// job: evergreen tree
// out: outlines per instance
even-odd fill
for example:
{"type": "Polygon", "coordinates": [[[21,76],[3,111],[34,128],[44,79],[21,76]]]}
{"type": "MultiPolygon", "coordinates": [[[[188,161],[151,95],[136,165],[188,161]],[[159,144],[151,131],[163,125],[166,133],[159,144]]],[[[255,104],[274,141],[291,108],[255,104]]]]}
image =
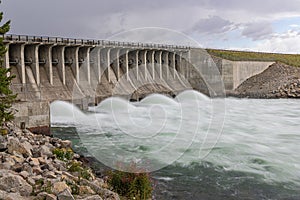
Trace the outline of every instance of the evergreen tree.
{"type": "MultiPolygon", "coordinates": [[[[3,42],[3,37],[0,36],[0,55],[1,59],[0,74],[0,127],[4,122],[12,120],[14,116],[11,107],[16,97],[10,89],[11,80],[16,76],[12,75],[14,76],[8,76],[8,72],[10,75],[10,69],[6,69],[3,65],[3,57],[5,54],[7,50],[3,42]]],[[[10,21],[8,21],[0,27],[0,35],[4,36],[4,34],[8,32],[10,28],[10,21]]],[[[1,12],[0,15],[0,23],[2,20],[3,16],[3,12],[1,12]]]]}

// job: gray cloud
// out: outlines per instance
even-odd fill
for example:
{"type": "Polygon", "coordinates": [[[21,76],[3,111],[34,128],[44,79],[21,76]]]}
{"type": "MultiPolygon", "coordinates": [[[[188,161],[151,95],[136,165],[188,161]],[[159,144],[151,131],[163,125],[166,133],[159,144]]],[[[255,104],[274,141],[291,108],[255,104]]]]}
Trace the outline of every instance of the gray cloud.
{"type": "Polygon", "coordinates": [[[162,1],[158,0],[145,1],[135,0],[128,0],[124,1],[116,0],[87,0],[89,1],[71,0],[3,0],[0,9],[4,11],[6,19],[12,19],[12,24],[11,33],[34,35],[44,35],[83,38],[92,38],[101,39],[109,37],[117,33],[128,30],[141,27],[163,27],[183,32],[189,35],[198,36],[202,37],[204,35],[213,40],[211,36],[227,33],[242,26],[245,27],[241,34],[254,40],[262,39],[273,31],[271,25],[266,23],[279,18],[299,15],[300,11],[300,0],[289,0],[288,3],[283,3],[282,0],[267,0],[263,1],[259,0],[244,1],[238,0],[228,0],[224,1],[218,0],[166,0],[162,1]]]}
{"type": "Polygon", "coordinates": [[[44,34],[80,37],[78,36],[94,37],[99,35],[103,37],[113,33],[119,32],[125,29],[146,26],[159,26],[176,29],[182,31],[192,30],[203,27],[211,28],[218,27],[213,30],[220,31],[220,27],[218,23],[228,23],[228,21],[235,23],[242,18],[249,19],[251,15],[256,15],[262,17],[275,13],[285,12],[295,12],[300,13],[300,1],[296,0],[291,0],[287,3],[283,4],[281,0],[267,0],[263,2],[256,0],[249,1],[231,0],[222,1],[218,0],[188,0],[184,1],[178,0],[168,0],[162,1],[154,0],[150,1],[128,0],[124,1],[114,0],[91,0],[87,1],[71,0],[54,0],[50,1],[46,0],[4,0],[1,6],[6,14],[7,18],[12,19],[12,32],[16,33],[33,34],[44,34]],[[95,29],[100,29],[99,33],[95,34],[95,29]],[[237,11],[239,16],[236,16],[237,11]],[[215,16],[210,18],[208,16],[215,16]]]}
{"type": "Polygon", "coordinates": [[[194,1],[189,0],[183,3],[182,1],[148,1],[128,0],[124,1],[114,0],[91,0],[87,1],[71,0],[54,0],[50,1],[44,0],[4,0],[0,7],[5,11],[6,19],[12,19],[11,33],[24,34],[51,35],[56,35],[72,37],[104,37],[121,31],[125,29],[134,28],[144,26],[161,26],[166,27],[166,25],[175,24],[179,17],[185,19],[179,16],[185,12],[184,7],[186,5],[192,6],[194,1]]]}
{"type": "Polygon", "coordinates": [[[224,33],[235,28],[233,23],[218,16],[211,16],[208,18],[204,19],[200,19],[195,25],[192,29],[192,31],[195,31],[199,33],[210,34],[215,34],[224,33]]]}
{"type": "Polygon", "coordinates": [[[258,22],[260,23],[255,23],[247,24],[243,31],[242,30],[242,35],[246,37],[250,38],[254,40],[257,40],[264,39],[269,36],[273,33],[273,29],[271,23],[267,22],[258,22]]]}
{"type": "Polygon", "coordinates": [[[224,1],[216,0],[211,0],[206,2],[205,6],[209,8],[216,9],[220,11],[223,10],[223,11],[227,10],[232,11],[241,10],[245,11],[245,14],[254,13],[259,13],[263,15],[268,15],[276,13],[294,12],[297,13],[300,11],[300,1],[298,0],[290,0],[286,2],[284,2],[281,0],[263,0],[265,1],[257,0],[246,1],[236,0],[228,0],[224,1]]]}

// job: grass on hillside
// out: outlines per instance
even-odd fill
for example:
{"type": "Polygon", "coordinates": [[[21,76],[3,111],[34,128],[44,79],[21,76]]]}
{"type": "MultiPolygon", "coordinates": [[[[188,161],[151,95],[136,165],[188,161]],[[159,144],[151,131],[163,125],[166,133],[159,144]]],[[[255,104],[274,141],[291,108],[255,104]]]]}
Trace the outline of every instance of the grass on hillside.
{"type": "Polygon", "coordinates": [[[270,53],[252,52],[242,51],[224,50],[210,49],[206,49],[209,54],[218,57],[234,61],[261,61],[280,62],[293,66],[300,67],[300,54],[282,54],[270,53]]]}

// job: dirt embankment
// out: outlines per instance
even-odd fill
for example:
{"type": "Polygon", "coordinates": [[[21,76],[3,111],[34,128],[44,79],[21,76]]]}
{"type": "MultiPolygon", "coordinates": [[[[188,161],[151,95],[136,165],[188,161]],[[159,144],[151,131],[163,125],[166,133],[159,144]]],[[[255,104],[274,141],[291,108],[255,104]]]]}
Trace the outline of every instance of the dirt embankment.
{"type": "Polygon", "coordinates": [[[245,81],[231,94],[228,95],[241,98],[300,98],[300,68],[291,66],[281,63],[274,63],[261,73],[250,78],[245,81]]]}

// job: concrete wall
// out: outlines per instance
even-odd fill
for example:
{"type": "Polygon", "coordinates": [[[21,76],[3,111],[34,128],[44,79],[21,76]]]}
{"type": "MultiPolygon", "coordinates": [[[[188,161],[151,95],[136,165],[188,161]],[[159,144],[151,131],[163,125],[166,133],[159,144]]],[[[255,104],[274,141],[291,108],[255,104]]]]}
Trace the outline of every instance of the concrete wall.
{"type": "Polygon", "coordinates": [[[49,102],[43,101],[39,102],[19,102],[14,104],[13,107],[17,111],[15,115],[15,121],[19,126],[21,122],[25,122],[27,128],[28,127],[33,127],[46,126],[50,124],[50,117],[49,102]]]}
{"type": "Polygon", "coordinates": [[[270,66],[274,62],[264,62],[244,61],[231,61],[223,59],[222,60],[222,74],[225,87],[226,90],[233,90],[237,88],[240,84],[249,78],[262,72],[270,66]]]}

